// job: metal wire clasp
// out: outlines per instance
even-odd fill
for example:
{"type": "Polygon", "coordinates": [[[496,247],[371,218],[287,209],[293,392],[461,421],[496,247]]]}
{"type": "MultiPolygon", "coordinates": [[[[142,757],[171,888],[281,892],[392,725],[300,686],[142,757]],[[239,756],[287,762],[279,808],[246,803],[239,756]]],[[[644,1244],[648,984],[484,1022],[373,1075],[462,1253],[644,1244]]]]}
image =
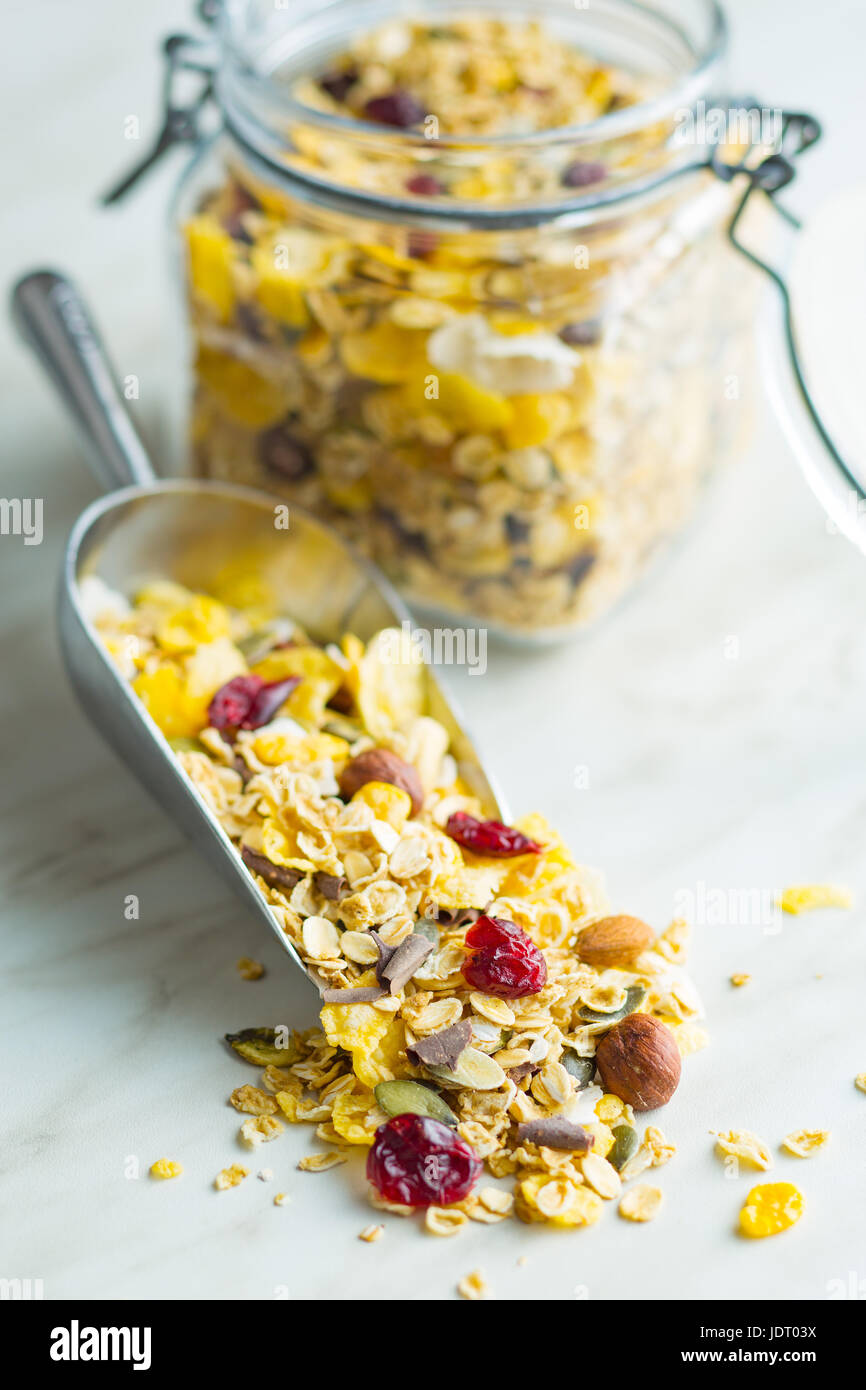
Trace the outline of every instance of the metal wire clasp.
{"type": "Polygon", "coordinates": [[[749,203],[758,191],[766,194],[776,211],[795,231],[801,227],[800,220],[777,200],[775,195],[795,179],[796,171],[792,161],[822,138],[821,124],[812,116],[801,112],[783,112],[781,132],[777,149],[751,168],[748,163],[748,155],[737,165],[727,165],[715,154],[709,164],[717,177],[726,182],[737,176],[745,176],[748,182],[728,226],[728,237],[733,247],[774,283],[782,300],[785,341],[798,394],[825,448],[859,499],[866,502],[866,495],[859,481],[849,469],[828,432],[807,385],[797,346],[789,287],[782,271],[772,265],[744,242],[741,235],[741,224],[749,203]]]}
{"type": "Polygon", "coordinates": [[[168,37],[163,43],[164,65],[162,88],[162,124],[156,140],[149,152],[117,183],[100,197],[104,206],[118,202],[172,147],[197,143],[201,137],[200,118],[203,109],[213,96],[213,76],[216,64],[214,50],[206,41],[185,35],[176,34],[168,37]],[[181,82],[188,89],[190,73],[200,76],[199,88],[184,101],[181,96],[181,82]]]}

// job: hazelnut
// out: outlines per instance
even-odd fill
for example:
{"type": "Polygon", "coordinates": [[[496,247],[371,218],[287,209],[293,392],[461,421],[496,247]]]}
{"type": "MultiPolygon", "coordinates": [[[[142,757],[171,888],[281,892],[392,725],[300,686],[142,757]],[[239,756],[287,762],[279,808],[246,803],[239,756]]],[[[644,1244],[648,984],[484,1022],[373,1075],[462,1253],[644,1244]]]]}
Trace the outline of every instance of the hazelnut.
{"type": "Polygon", "coordinates": [[[677,1088],[681,1073],[681,1059],[673,1034],[667,1026],[652,1015],[637,1013],[628,1016],[609,1030],[597,1048],[596,1061],[603,1086],[638,1111],[654,1109],[668,1102],[677,1088]]]}
{"type": "Polygon", "coordinates": [[[631,965],[641,953],[652,945],[655,939],[655,934],[652,928],[640,919],[626,915],[617,915],[603,918],[585,927],[578,935],[576,946],[577,955],[582,962],[601,970],[614,967],[625,967],[631,965]]]}
{"type": "Polygon", "coordinates": [[[424,793],[418,771],[395,753],[385,748],[374,748],[361,753],[347,764],[338,778],[340,793],[345,800],[350,800],[366,783],[379,782],[390,784],[406,792],[412,800],[412,815],[418,815],[423,803],[424,793]]]}

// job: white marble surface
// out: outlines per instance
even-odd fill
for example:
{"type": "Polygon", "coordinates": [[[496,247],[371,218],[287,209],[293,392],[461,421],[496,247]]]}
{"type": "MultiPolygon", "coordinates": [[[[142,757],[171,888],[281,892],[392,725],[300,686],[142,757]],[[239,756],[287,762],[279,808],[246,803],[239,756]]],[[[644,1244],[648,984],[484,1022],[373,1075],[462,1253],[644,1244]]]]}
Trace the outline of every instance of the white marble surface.
{"type": "MultiPolygon", "coordinates": [[[[3,946],[0,1276],[43,1278],[46,1296],[452,1298],[457,1277],[480,1265],[500,1298],[645,1297],[827,1298],[833,1282],[865,1280],[863,1194],[866,1099],[852,1084],[866,1063],[863,1011],[863,909],[787,919],[779,935],[746,926],[699,926],[693,967],[708,1009],[712,1046],[687,1064],[683,1086],[663,1119],[680,1152],[659,1177],[668,1201],[656,1224],[640,1229],[615,1218],[573,1235],[520,1226],[472,1227],[454,1241],[433,1241],[394,1217],[376,1246],[355,1239],[370,1218],[357,1169],[316,1176],[295,1171],[308,1132],[292,1130],[262,1154],[278,1178],[217,1196],[210,1186],[217,1168],[240,1158],[227,1092],[250,1075],[217,1042],[223,1031],[277,1016],[312,1022],[313,997],[256,924],[237,909],[76,710],[58,660],[52,608],[59,557],[72,518],[95,492],[57,405],[2,325],[3,494],[45,498],[45,538],[41,547],[2,537],[3,946]],[[809,1210],[796,1230],[772,1242],[744,1243],[732,1231],[749,1178],[726,1179],[707,1130],[752,1127],[773,1144],[801,1125],[831,1128],[830,1150],[807,1162],[777,1158],[777,1176],[801,1183],[809,1210]],[[184,1161],[182,1181],[160,1185],[124,1174],[165,1154],[184,1161]],[[242,953],[267,961],[266,980],[243,984],[232,967],[242,953]],[[141,921],[123,919],[127,893],[141,897],[141,921]],[[731,971],[750,971],[753,984],[737,992],[727,982],[731,971]],[[284,1210],[271,1205],[276,1186],[295,1198],[284,1210]]],[[[484,680],[448,672],[517,809],[543,808],[587,861],[604,867],[614,902],[662,925],[689,889],[771,889],[793,880],[839,880],[866,902],[863,718],[866,677],[864,562],[843,539],[830,535],[766,412],[752,448],[718,485],[678,554],[627,608],[575,647],[533,654],[494,651],[484,680]],[[573,768],[587,765],[590,788],[575,790],[573,768]]],[[[130,155],[121,124],[133,112],[153,131],[157,35],[186,24],[185,0],[118,7],[109,0],[11,0],[6,38],[20,58],[3,82],[14,141],[0,213],[8,277],[42,259],[69,268],[91,295],[122,370],[142,376],[140,416],[153,440],[164,436],[165,277],[161,243],[167,172],[115,214],[98,212],[93,195],[130,155]]],[[[823,115],[828,138],[805,164],[794,202],[802,208],[848,180],[866,15],[857,0],[816,7],[807,0],[736,0],[736,70],[742,86],[823,115]]]]}

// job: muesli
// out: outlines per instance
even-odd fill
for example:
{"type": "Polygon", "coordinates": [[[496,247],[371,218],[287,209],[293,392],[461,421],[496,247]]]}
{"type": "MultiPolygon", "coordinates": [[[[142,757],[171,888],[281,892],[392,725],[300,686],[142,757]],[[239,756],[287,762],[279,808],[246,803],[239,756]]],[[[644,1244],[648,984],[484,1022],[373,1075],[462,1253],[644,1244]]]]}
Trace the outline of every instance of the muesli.
{"type": "Polygon", "coordinates": [[[195,356],[192,448],[198,472],[276,490],[337,524],[417,602],[526,634],[554,632],[595,618],[635,579],[664,537],[680,526],[712,461],[738,438],[747,360],[742,354],[751,295],[723,237],[732,192],[706,173],[633,209],[561,226],[553,216],[502,231],[472,227],[472,209],[544,207],[661,170],[675,155],[672,123],[654,123],[614,140],[574,142],[555,133],[634,106],[649,94],[648,80],[583,54],[543,26],[469,13],[439,22],[400,19],[356,38],[345,53],[286,85],[299,105],[285,132],[284,167],[304,179],[398,203],[389,215],[350,199],[324,207],[230,149],[218,177],[197,192],[182,225],[195,356]],[[412,224],[433,207],[455,214],[432,229],[412,224]],[[508,140],[554,132],[549,145],[514,148],[508,140]],[[322,112],[352,124],[339,129],[316,124],[322,112]],[[477,143],[457,152],[447,143],[454,134],[477,143]]]}
{"type": "MultiPolygon", "coordinates": [[[[179,764],[227,835],[322,993],[320,1027],[301,1033],[280,1025],[252,1027],[227,1038],[240,1057],[261,1071],[261,1085],[239,1085],[230,1100],[242,1117],[241,1142],[250,1149],[280,1137],[285,1122],[311,1124],[327,1148],[299,1162],[307,1172],[320,1172],[364,1148],[375,1204],[394,1212],[426,1208],[426,1231],[450,1237],[468,1220],[491,1224],[509,1217],[566,1228],[592,1224],[630,1178],[666,1162],[676,1150],[654,1125],[639,1134],[638,1117],[670,1100],[680,1078],[680,1054],[694,1050],[693,1023],[701,1008],[683,969],[688,928],[679,920],[658,935],[638,917],[609,914],[595,875],[576,863],[556,832],[536,813],[510,827],[491,820],[458,772],[445,727],[426,712],[423,667],[397,631],[380,633],[365,645],[349,633],[337,644],[319,645],[293,623],[157,581],[129,602],[89,579],[82,585],[86,605],[107,649],[174,750],[179,764]],[[514,1179],[513,1192],[480,1179],[484,1166],[495,1179],[514,1179]]],[[[249,1170],[236,1164],[216,1179],[220,1189],[239,1183],[249,1170]]]]}

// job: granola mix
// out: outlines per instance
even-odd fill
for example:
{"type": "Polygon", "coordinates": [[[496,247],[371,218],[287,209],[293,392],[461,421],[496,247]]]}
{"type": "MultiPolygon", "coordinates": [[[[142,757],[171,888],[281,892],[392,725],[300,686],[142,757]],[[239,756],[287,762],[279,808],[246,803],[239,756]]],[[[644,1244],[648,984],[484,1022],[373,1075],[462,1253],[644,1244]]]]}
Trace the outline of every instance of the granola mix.
{"type": "MultiPolygon", "coordinates": [[[[451,1237],[469,1220],[491,1225],[512,1215],[566,1229],[593,1223],[630,1178],[665,1163],[676,1150],[653,1125],[641,1137],[634,1109],[649,1108],[652,1084],[630,1105],[635,1066],[652,1082],[654,1047],[668,1095],[680,1072],[665,1050],[691,1027],[701,1008],[683,968],[688,928],[679,920],[657,936],[635,917],[607,917],[599,885],[539,814],[508,827],[485,818],[485,809],[461,777],[445,728],[426,711],[424,669],[396,632],[322,647],[293,625],[164,582],[147,585],[130,605],[92,579],[83,586],[86,605],[105,645],[175,751],[179,764],[232,842],[323,996],[319,1028],[294,1034],[285,1026],[249,1028],[228,1038],[239,1055],[261,1072],[260,1085],[239,1085],[229,1099],[241,1116],[240,1141],[250,1149],[279,1138],[286,1123],[308,1123],[326,1147],[299,1161],[303,1172],[321,1172],[366,1149],[375,1205],[393,1213],[425,1206],[427,1232],[451,1237]],[[605,1087],[596,1081],[596,1049],[619,1030],[638,1039],[640,1052],[604,1066],[605,1087]],[[514,1193],[481,1180],[482,1166],[496,1179],[514,1178],[514,1193]],[[640,1015],[648,1028],[629,1028],[640,1015]]],[[[249,1169],[234,1164],[215,1180],[220,1189],[242,1182],[249,1169]]]]}
{"type": "Polygon", "coordinates": [[[262,486],[329,518],[378,561],[413,601],[525,634],[553,632],[593,619],[630,585],[665,538],[681,524],[713,459],[730,449],[739,433],[738,399],[748,375],[740,352],[748,321],[748,281],[727,251],[723,228],[733,192],[705,173],[673,185],[637,211],[615,212],[576,228],[546,220],[505,230],[461,228],[457,208],[541,208],[668,164],[673,127],[661,124],[593,144],[561,138],[521,150],[507,141],[577,125],[634,105],[649,95],[647,80],[598,62],[539,25],[470,15],[434,24],[401,20],[356,38],[349,51],[287,83],[297,104],[285,136],[284,166],[303,178],[405,205],[406,215],[353,205],[326,207],[293,194],[291,182],[266,182],[233,148],[187,212],[183,228],[195,356],[192,448],[198,473],[262,486]],[[431,228],[412,225],[434,207],[455,215],[431,228]],[[506,144],[450,147],[454,134],[478,142],[493,138],[506,144]],[[342,127],[321,126],[323,115],[343,118],[342,127]]]}

